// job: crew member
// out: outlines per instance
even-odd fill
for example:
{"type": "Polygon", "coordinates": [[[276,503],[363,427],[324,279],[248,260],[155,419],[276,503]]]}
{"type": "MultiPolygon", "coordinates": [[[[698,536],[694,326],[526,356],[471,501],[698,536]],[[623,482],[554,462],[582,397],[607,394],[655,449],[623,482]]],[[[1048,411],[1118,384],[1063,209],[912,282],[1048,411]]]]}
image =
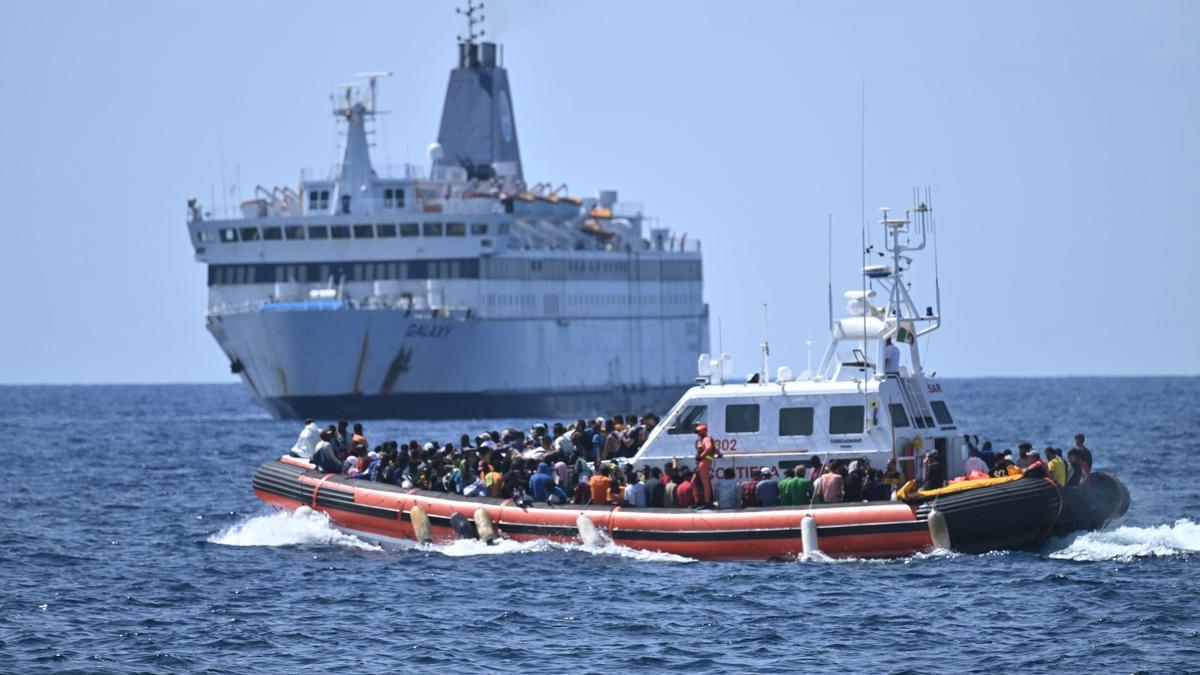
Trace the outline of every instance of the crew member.
{"type": "Polygon", "coordinates": [[[697,504],[705,506],[712,506],[714,501],[712,486],[711,482],[713,461],[723,455],[708,434],[707,424],[698,424],[695,429],[698,438],[695,444],[696,452],[698,481],[694,482],[697,495],[697,504]]]}
{"type": "Polygon", "coordinates": [[[901,355],[899,348],[894,345],[891,336],[885,339],[885,375],[890,376],[899,376],[899,372],[901,355]]]}

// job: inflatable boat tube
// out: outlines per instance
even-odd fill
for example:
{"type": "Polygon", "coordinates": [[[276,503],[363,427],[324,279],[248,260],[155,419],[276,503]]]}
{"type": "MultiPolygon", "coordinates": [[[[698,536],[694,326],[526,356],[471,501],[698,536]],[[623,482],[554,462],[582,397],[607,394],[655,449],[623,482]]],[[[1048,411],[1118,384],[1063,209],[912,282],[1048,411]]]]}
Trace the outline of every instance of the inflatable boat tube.
{"type": "Polygon", "coordinates": [[[933,508],[944,515],[953,549],[964,552],[1033,547],[1043,541],[1062,508],[1062,494],[1050,480],[1027,478],[908,503],[896,501],[720,510],[654,509],[599,505],[516,504],[512,500],[431,492],[322,473],[303,460],[286,458],[266,462],[254,473],[253,490],[264,502],[290,510],[304,505],[327,514],[336,527],[381,542],[429,538],[436,542],[480,537],[480,511],[492,524],[494,536],[521,541],[544,539],[558,542],[595,541],[601,533],[617,544],[636,549],[665,552],[705,560],[795,560],[803,553],[804,518],[811,517],[821,552],[831,557],[901,557],[934,547],[927,518],[933,508]],[[462,514],[475,514],[474,522],[462,514]]]}

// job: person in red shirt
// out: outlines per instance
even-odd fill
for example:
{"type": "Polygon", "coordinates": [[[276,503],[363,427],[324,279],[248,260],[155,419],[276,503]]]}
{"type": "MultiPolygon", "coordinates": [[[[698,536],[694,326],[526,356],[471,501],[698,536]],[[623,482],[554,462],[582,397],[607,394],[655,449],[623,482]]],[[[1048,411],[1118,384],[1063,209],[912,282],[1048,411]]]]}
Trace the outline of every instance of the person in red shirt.
{"type": "Polygon", "coordinates": [[[676,488],[676,508],[689,508],[693,506],[695,502],[695,495],[693,491],[693,486],[696,479],[692,473],[689,471],[684,473],[682,480],[676,488]]]}
{"type": "Polygon", "coordinates": [[[697,506],[713,507],[713,493],[711,480],[713,462],[722,455],[713,440],[708,434],[707,424],[697,424],[695,430],[698,438],[695,444],[696,451],[697,469],[696,480],[693,481],[697,506]]]}

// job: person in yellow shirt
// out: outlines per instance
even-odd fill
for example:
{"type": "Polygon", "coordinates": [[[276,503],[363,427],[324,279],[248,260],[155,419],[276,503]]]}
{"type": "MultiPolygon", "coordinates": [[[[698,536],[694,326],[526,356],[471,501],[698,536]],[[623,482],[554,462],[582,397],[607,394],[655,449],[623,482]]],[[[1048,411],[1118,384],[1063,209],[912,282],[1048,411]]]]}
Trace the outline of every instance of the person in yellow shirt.
{"type": "Polygon", "coordinates": [[[1047,448],[1045,451],[1046,457],[1049,458],[1048,467],[1049,472],[1054,481],[1061,487],[1066,486],[1067,474],[1067,469],[1066,464],[1062,458],[1061,450],[1054,448],[1047,448]]]}

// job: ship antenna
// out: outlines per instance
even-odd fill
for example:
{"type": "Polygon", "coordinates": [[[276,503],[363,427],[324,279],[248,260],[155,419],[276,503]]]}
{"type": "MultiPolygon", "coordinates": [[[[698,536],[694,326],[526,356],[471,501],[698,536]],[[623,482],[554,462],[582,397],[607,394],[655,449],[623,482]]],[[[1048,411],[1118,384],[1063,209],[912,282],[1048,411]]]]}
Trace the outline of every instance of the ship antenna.
{"type": "Polygon", "coordinates": [[[834,324],[833,317],[832,269],[832,213],[828,214],[827,237],[827,281],[828,303],[828,318],[829,328],[832,333],[834,324]]]}
{"type": "Polygon", "coordinates": [[[484,7],[484,3],[474,4],[473,0],[468,0],[466,9],[456,8],[455,12],[466,17],[468,26],[467,37],[458,36],[459,44],[473,44],[476,38],[481,37],[485,34],[485,30],[481,28],[476,32],[475,28],[477,24],[481,24],[485,18],[481,12],[484,7]]]}
{"type": "Polygon", "coordinates": [[[769,345],[767,337],[767,303],[763,303],[763,341],[760,347],[763,354],[763,371],[762,380],[764,384],[769,383],[769,345]]]}

